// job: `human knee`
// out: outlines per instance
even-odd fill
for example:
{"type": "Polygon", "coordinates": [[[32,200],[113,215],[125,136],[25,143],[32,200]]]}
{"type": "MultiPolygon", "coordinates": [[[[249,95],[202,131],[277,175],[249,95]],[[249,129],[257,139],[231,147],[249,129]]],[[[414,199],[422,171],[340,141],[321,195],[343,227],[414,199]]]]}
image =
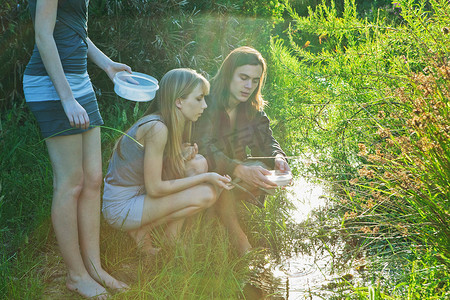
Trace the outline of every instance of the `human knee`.
{"type": "Polygon", "coordinates": [[[86,188],[99,189],[102,183],[103,179],[102,173],[101,170],[95,170],[97,171],[93,171],[85,172],[84,177],[83,188],[86,188]]]}
{"type": "Polygon", "coordinates": [[[83,188],[83,174],[81,173],[76,176],[72,176],[58,179],[54,181],[53,201],[52,208],[52,216],[54,212],[58,213],[62,207],[67,207],[67,205],[76,205],[77,202],[82,192],[83,188]]]}
{"type": "Polygon", "coordinates": [[[198,174],[204,173],[208,171],[208,166],[207,161],[205,157],[199,154],[197,154],[193,159],[189,160],[186,164],[186,171],[187,169],[188,176],[192,176],[198,174]]]}
{"type": "Polygon", "coordinates": [[[54,191],[58,193],[61,192],[67,192],[76,194],[81,192],[82,188],[83,188],[84,176],[82,170],[80,170],[68,174],[64,174],[64,176],[55,176],[53,181],[53,185],[54,191]]]}
{"type": "Polygon", "coordinates": [[[201,196],[199,200],[200,200],[201,203],[200,204],[203,208],[207,208],[210,207],[216,202],[217,198],[217,193],[214,187],[210,185],[204,185],[206,186],[202,186],[201,196]]]}

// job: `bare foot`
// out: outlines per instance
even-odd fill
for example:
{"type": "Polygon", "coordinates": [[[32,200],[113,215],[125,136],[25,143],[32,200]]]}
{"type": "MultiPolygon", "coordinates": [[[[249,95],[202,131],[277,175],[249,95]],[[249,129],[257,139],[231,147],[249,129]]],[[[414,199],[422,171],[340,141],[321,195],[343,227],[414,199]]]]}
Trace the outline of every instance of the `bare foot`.
{"type": "Polygon", "coordinates": [[[89,275],[84,278],[73,278],[67,275],[66,287],[70,290],[79,294],[85,298],[90,298],[98,300],[103,300],[107,299],[109,295],[105,288],[98,283],[92,278],[89,275]]]}
{"type": "Polygon", "coordinates": [[[167,239],[169,243],[175,244],[183,226],[185,219],[183,218],[184,219],[175,220],[177,221],[168,222],[165,230],[165,234],[167,239]]]}
{"type": "Polygon", "coordinates": [[[157,248],[153,246],[153,244],[150,239],[146,239],[140,241],[137,246],[138,246],[138,251],[144,255],[149,258],[156,256],[161,249],[162,248],[157,248]]]}
{"type": "Polygon", "coordinates": [[[118,292],[124,291],[129,289],[129,286],[125,283],[116,279],[113,277],[102,268],[98,268],[89,268],[88,271],[91,276],[98,282],[106,287],[118,292]]]}
{"type": "Polygon", "coordinates": [[[135,241],[138,247],[139,251],[140,252],[146,256],[151,257],[156,255],[160,250],[160,248],[157,248],[153,247],[151,236],[150,237],[149,231],[142,227],[136,230],[132,230],[128,231],[128,233],[135,241]]]}
{"type": "Polygon", "coordinates": [[[151,246],[147,247],[140,247],[140,252],[147,256],[152,257],[157,255],[161,249],[162,248],[158,248],[151,246]]]}

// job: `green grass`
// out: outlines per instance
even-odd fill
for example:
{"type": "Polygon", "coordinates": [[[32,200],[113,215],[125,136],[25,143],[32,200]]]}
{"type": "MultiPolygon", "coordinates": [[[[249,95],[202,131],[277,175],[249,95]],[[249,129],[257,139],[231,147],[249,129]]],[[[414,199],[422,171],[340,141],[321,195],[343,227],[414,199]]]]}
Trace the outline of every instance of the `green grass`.
{"type": "Polygon", "coordinates": [[[116,295],[119,299],[123,297],[161,299],[235,299],[241,291],[247,274],[245,266],[249,258],[238,258],[230,248],[227,236],[222,227],[214,220],[205,220],[200,217],[194,217],[188,222],[182,235],[175,245],[165,243],[155,231],[155,246],[161,247],[161,251],[154,257],[148,259],[143,255],[139,256],[136,248],[126,234],[116,231],[105,232],[102,244],[107,267],[121,275],[121,266],[125,266],[123,273],[127,273],[132,282],[131,290],[122,295],[116,295]]]}
{"type": "MultiPolygon", "coordinates": [[[[0,298],[13,299],[62,299],[80,299],[77,295],[68,291],[65,287],[65,268],[56,243],[50,220],[50,212],[52,189],[51,165],[46,150],[45,143],[41,138],[31,113],[22,107],[8,113],[2,124],[7,130],[3,131],[2,140],[3,145],[8,145],[7,150],[2,152],[2,170],[8,170],[2,173],[2,187],[0,191],[1,236],[0,285],[0,298]]],[[[205,220],[200,216],[191,220],[177,245],[168,245],[156,235],[156,244],[162,248],[160,254],[149,260],[139,254],[132,240],[124,233],[113,229],[103,221],[101,235],[101,249],[103,264],[113,274],[131,285],[131,291],[112,297],[119,299],[131,298],[144,299],[235,299],[241,297],[246,283],[250,277],[249,265],[258,254],[241,258],[230,247],[228,236],[217,220],[205,220]]],[[[271,229],[272,225],[286,217],[287,209],[277,205],[283,203],[280,194],[264,209],[243,206],[242,212],[250,221],[248,227],[253,231],[262,234],[252,234],[253,242],[257,245],[268,246],[283,235],[271,231],[284,232],[278,225],[271,229]]],[[[111,126],[102,126],[102,136],[104,168],[106,167],[114,142],[127,127],[136,120],[145,108],[140,104],[122,101],[111,107],[105,118],[111,126]]]]}
{"type": "MultiPolygon", "coordinates": [[[[292,206],[280,192],[261,208],[243,205],[241,210],[252,244],[261,249],[249,257],[239,258],[230,247],[227,235],[217,222],[194,217],[177,245],[166,245],[162,239],[156,240],[163,250],[150,261],[138,255],[132,239],[102,222],[101,249],[103,263],[108,270],[131,284],[131,290],[113,298],[239,299],[259,267],[269,261],[277,263],[294,253],[329,254],[335,271],[353,268],[363,259],[366,263],[358,269],[362,280],[348,279],[323,287],[330,299],[444,299],[449,297],[449,174],[448,123],[449,78],[443,67],[449,63],[448,1],[403,1],[400,15],[384,6],[364,20],[349,0],[338,13],[329,6],[314,5],[309,17],[300,17],[288,8],[284,21],[228,14],[225,8],[214,7],[217,14],[179,9],[175,12],[142,17],[110,15],[102,16],[102,3],[98,2],[95,17],[90,20],[90,36],[111,58],[130,64],[135,70],[160,77],[168,70],[179,66],[195,68],[210,77],[231,48],[243,45],[255,46],[267,58],[269,75],[264,93],[269,103],[267,111],[272,121],[275,136],[290,155],[314,155],[319,162],[308,165],[297,164],[293,173],[307,174],[330,182],[333,204],[316,212],[304,223],[295,225],[289,217],[292,206]],[[363,144],[368,151],[364,154],[357,144],[363,144]],[[419,117],[413,125],[407,121],[419,117]],[[397,175],[389,179],[386,172],[397,175]],[[426,122],[425,115],[435,118],[426,122]],[[423,94],[429,88],[433,93],[423,94]]],[[[0,97],[3,102],[0,121],[0,298],[14,299],[59,298],[79,299],[64,287],[65,270],[54,238],[49,219],[52,189],[51,167],[46,150],[33,117],[26,106],[16,81],[7,79],[13,90],[0,97]]],[[[145,112],[146,104],[125,101],[114,95],[112,83],[98,68],[88,65],[105,124],[102,130],[103,166],[105,170],[116,139],[145,112]]],[[[20,51],[1,52],[10,60],[11,53],[17,56],[14,79],[23,71],[25,42],[19,38],[31,36],[27,22],[16,27],[20,51]]],[[[267,294],[279,295],[280,289],[274,280],[267,294]]],[[[280,17],[278,8],[267,6],[274,16],[280,17]]],[[[11,37],[15,30],[10,28],[6,37],[11,37]]],[[[14,38],[7,41],[13,46],[14,38]]]]}

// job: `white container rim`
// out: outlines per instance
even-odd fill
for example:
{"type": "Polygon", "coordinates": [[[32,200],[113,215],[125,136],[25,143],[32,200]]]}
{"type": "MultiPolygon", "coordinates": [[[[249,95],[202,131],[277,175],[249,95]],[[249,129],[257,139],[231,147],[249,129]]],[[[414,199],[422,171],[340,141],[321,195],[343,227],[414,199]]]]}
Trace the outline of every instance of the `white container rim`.
{"type": "Polygon", "coordinates": [[[114,84],[116,84],[125,88],[129,89],[138,90],[144,92],[151,92],[155,91],[159,89],[158,81],[153,77],[144,73],[134,72],[131,74],[126,71],[117,72],[113,79],[114,84]],[[146,86],[144,85],[138,85],[130,83],[120,79],[121,76],[136,78],[140,78],[148,81],[154,84],[146,86]]]}

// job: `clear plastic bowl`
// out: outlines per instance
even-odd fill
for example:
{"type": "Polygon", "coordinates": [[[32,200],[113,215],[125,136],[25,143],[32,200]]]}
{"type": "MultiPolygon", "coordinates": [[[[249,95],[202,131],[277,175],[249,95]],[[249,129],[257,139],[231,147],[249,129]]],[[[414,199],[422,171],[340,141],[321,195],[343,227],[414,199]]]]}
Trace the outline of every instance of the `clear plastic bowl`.
{"type": "Polygon", "coordinates": [[[277,170],[270,170],[271,174],[270,175],[266,175],[267,179],[275,183],[279,186],[284,186],[288,185],[291,181],[293,177],[291,172],[281,172],[277,170]]]}
{"type": "Polygon", "coordinates": [[[159,89],[158,80],[153,77],[143,73],[135,72],[131,74],[125,71],[121,71],[116,74],[113,80],[114,84],[114,90],[117,95],[128,100],[143,102],[152,100],[155,96],[156,91],[159,89]]]}

